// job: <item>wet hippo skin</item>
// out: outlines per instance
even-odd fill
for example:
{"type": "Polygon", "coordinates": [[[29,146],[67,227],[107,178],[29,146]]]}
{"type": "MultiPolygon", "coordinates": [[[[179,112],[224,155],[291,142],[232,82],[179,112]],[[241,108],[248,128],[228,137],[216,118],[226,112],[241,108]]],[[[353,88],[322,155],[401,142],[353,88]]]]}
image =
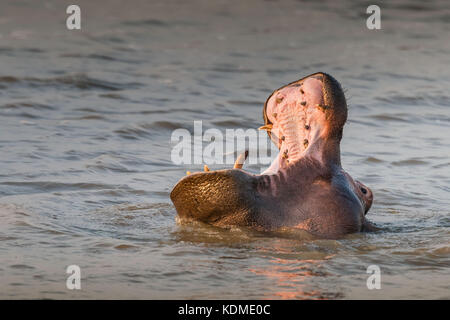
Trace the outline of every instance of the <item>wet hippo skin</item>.
{"type": "Polygon", "coordinates": [[[181,179],[173,189],[170,195],[181,221],[190,220],[197,220],[217,226],[245,226],[261,230],[276,230],[282,227],[302,229],[321,237],[335,237],[345,234],[376,229],[365,217],[372,203],[373,197],[371,190],[360,182],[355,180],[342,169],[340,158],[340,144],[347,115],[347,106],[345,96],[339,83],[330,75],[323,73],[315,73],[276,90],[271,94],[264,105],[263,116],[265,124],[263,127],[280,150],[279,154],[267,170],[260,175],[251,174],[241,169],[232,169],[193,173],[181,179]]]}

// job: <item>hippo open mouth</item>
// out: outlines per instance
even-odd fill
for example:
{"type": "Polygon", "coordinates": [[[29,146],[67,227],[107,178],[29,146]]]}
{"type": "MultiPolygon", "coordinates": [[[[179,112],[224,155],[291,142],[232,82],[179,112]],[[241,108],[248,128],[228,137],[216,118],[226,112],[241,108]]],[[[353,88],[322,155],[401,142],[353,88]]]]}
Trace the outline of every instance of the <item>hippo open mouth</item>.
{"type": "MultiPolygon", "coordinates": [[[[294,162],[300,159],[308,152],[320,157],[321,143],[333,137],[340,139],[342,135],[342,129],[347,117],[347,110],[344,97],[340,88],[331,88],[337,84],[328,76],[321,73],[317,73],[289,84],[273,92],[264,105],[263,114],[265,125],[260,129],[266,129],[271,138],[280,150],[280,154],[266,173],[275,173],[280,168],[286,167],[290,162],[294,162]]],[[[339,162],[339,150],[333,150],[333,160],[339,162]]],[[[328,159],[317,159],[321,161],[328,159]]]]}
{"type": "Polygon", "coordinates": [[[232,169],[194,173],[181,179],[171,192],[171,198],[181,220],[198,220],[218,226],[226,226],[235,225],[252,227],[259,230],[275,230],[282,227],[300,228],[323,237],[333,237],[344,234],[375,229],[364,217],[371,206],[373,198],[371,190],[360,182],[353,180],[351,176],[342,169],[340,158],[340,144],[347,115],[347,104],[342,88],[334,78],[324,73],[315,73],[276,90],[271,94],[264,105],[263,114],[265,124],[259,129],[265,129],[280,151],[278,155],[269,168],[260,175],[251,174],[241,170],[239,164],[232,169]]]}

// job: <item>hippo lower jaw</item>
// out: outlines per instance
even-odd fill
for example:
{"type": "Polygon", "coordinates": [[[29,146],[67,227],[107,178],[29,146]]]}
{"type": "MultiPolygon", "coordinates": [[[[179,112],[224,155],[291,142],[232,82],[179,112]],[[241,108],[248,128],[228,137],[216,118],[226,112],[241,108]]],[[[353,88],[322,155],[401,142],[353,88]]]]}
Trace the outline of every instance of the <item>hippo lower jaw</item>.
{"type": "Polygon", "coordinates": [[[334,237],[339,235],[371,229],[371,225],[364,218],[372,203],[372,193],[369,188],[354,180],[342,169],[340,159],[340,142],[347,115],[347,107],[344,94],[338,82],[326,73],[316,73],[287,85],[273,92],[266,101],[263,111],[265,125],[260,129],[265,129],[280,151],[278,156],[267,170],[260,175],[254,175],[239,169],[224,170],[195,173],[181,179],[171,192],[171,198],[181,220],[198,220],[218,226],[246,226],[261,230],[273,230],[283,227],[300,228],[323,237],[334,237]]]}

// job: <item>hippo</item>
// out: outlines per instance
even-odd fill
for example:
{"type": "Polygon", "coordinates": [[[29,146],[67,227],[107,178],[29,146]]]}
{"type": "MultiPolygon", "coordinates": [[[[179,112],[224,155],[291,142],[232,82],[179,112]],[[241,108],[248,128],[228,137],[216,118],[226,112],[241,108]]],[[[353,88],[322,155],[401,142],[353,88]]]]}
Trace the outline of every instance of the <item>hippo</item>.
{"type": "Polygon", "coordinates": [[[286,228],[301,229],[322,238],[334,238],[352,233],[378,230],[375,226],[366,219],[366,215],[372,205],[373,193],[367,186],[351,177],[341,166],[340,147],[344,125],[347,119],[347,107],[345,95],[340,84],[332,76],[322,72],[318,72],[288,84],[274,91],[265,102],[263,109],[264,124],[260,129],[266,130],[271,139],[279,149],[279,153],[268,169],[260,174],[252,174],[241,169],[244,159],[240,156],[234,168],[230,169],[211,171],[205,166],[205,172],[192,173],[184,177],[176,184],[171,192],[170,197],[175,207],[180,221],[190,221],[195,220],[220,227],[240,226],[262,231],[273,231],[286,228]]]}

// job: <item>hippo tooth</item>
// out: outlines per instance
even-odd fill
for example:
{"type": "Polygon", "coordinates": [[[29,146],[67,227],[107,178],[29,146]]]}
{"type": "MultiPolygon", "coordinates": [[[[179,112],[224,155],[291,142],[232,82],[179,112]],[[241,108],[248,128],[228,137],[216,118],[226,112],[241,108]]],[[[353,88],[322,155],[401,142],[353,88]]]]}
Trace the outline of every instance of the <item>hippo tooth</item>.
{"type": "Polygon", "coordinates": [[[303,89],[300,89],[301,94],[305,94],[304,93],[303,89]]]}
{"type": "Polygon", "coordinates": [[[186,175],[190,175],[192,173],[190,171],[186,171],[186,175]]]}
{"type": "Polygon", "coordinates": [[[277,118],[277,113],[273,113],[272,116],[275,118],[277,118]]]}
{"type": "Polygon", "coordinates": [[[278,104],[282,102],[284,98],[285,97],[277,97],[276,100],[277,105],[278,104]]]}
{"type": "Polygon", "coordinates": [[[206,172],[210,171],[209,167],[205,164],[204,167],[204,171],[206,172]]]}
{"type": "Polygon", "coordinates": [[[305,148],[307,147],[309,142],[308,141],[307,139],[304,139],[303,143],[305,148]]]}
{"type": "Polygon", "coordinates": [[[328,106],[320,104],[316,104],[316,107],[320,109],[324,112],[328,107],[328,106]]]}
{"type": "Polygon", "coordinates": [[[242,169],[244,163],[248,156],[248,150],[244,151],[246,152],[240,154],[237,158],[236,160],[233,168],[236,169],[242,169]]]}
{"type": "Polygon", "coordinates": [[[305,101],[303,101],[300,103],[302,106],[306,106],[307,102],[305,101]]]}

